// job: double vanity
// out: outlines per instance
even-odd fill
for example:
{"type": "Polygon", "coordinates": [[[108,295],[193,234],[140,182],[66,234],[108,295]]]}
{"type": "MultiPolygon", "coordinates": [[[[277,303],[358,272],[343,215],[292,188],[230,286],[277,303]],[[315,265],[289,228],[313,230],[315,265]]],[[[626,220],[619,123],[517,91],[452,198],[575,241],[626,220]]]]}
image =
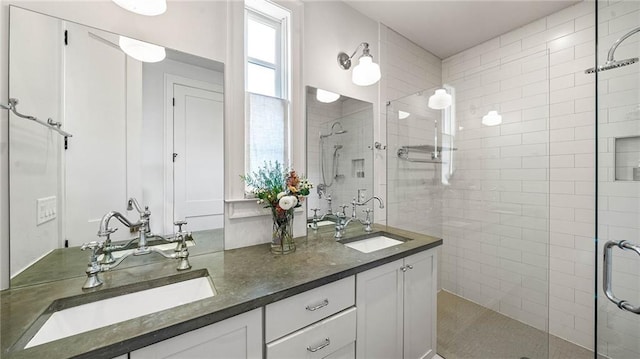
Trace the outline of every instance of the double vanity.
{"type": "Polygon", "coordinates": [[[436,249],[443,240],[384,226],[374,226],[373,233],[367,233],[359,226],[348,227],[343,240],[336,242],[332,226],[326,226],[297,239],[298,251],[285,256],[271,255],[268,244],[193,256],[190,260],[193,269],[177,272],[172,261],[161,261],[105,272],[103,286],[88,290],[81,289],[85,278],[81,276],[2,291],[2,358],[128,357],[132,358],[187,357],[206,357],[279,358],[428,358],[435,355],[436,249]]]}

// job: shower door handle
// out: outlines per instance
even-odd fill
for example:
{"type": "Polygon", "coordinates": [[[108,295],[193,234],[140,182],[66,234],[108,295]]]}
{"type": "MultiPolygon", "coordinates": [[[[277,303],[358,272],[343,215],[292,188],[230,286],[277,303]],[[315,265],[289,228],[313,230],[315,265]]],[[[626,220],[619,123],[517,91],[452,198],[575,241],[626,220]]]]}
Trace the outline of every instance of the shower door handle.
{"type": "Polygon", "coordinates": [[[635,252],[640,256],[640,246],[624,240],[622,241],[607,241],[604,247],[603,282],[603,287],[606,297],[621,309],[627,311],[640,315],[640,306],[635,306],[625,300],[619,299],[614,295],[612,287],[612,255],[613,247],[615,246],[623,250],[630,250],[635,252]]]}

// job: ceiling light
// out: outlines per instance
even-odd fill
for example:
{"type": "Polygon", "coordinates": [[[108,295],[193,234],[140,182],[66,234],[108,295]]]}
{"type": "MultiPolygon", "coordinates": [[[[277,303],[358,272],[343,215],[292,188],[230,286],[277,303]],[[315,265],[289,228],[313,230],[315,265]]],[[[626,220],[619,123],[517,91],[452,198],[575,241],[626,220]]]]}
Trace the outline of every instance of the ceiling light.
{"type": "Polygon", "coordinates": [[[428,104],[429,108],[437,110],[441,110],[451,106],[452,102],[452,96],[444,89],[437,89],[433,95],[429,97],[428,104]]]}
{"type": "Polygon", "coordinates": [[[358,65],[353,68],[352,75],[352,82],[359,86],[368,86],[376,83],[381,79],[381,74],[379,65],[373,62],[373,58],[370,52],[368,43],[362,42],[356,49],[351,56],[350,56],[343,52],[340,52],[337,59],[340,67],[345,70],[351,69],[351,60],[356,54],[361,47],[363,47],[362,54],[359,59],[358,65]]]}
{"type": "Polygon", "coordinates": [[[482,124],[486,125],[487,126],[493,126],[498,125],[502,123],[502,117],[497,111],[491,110],[486,115],[482,117],[482,124]]]}
{"type": "Polygon", "coordinates": [[[141,15],[150,16],[154,16],[162,14],[166,11],[167,7],[166,0],[113,0],[114,3],[127,10],[141,15]]]}
{"type": "Polygon", "coordinates": [[[400,120],[408,118],[410,115],[410,113],[403,111],[399,110],[398,113],[398,117],[400,120]]]}
{"type": "Polygon", "coordinates": [[[128,55],[139,61],[152,63],[162,61],[166,56],[165,48],[160,46],[137,40],[122,36],[119,37],[119,47],[128,55]]]}
{"type": "Polygon", "coordinates": [[[340,98],[340,94],[335,93],[328,91],[320,89],[317,89],[316,95],[316,99],[320,102],[326,103],[330,103],[334,102],[340,98]]]}

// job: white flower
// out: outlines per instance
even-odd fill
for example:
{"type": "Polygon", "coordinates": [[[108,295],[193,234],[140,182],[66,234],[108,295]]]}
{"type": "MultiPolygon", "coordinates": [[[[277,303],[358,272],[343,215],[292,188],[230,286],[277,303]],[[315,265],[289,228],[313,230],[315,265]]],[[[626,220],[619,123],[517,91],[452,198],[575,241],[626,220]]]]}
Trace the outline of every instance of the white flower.
{"type": "Polygon", "coordinates": [[[284,210],[288,210],[295,206],[297,203],[297,199],[293,196],[283,196],[279,201],[279,206],[284,210]]]}
{"type": "Polygon", "coordinates": [[[284,196],[285,196],[286,193],[285,192],[281,192],[277,194],[277,199],[279,200],[284,196]]]}

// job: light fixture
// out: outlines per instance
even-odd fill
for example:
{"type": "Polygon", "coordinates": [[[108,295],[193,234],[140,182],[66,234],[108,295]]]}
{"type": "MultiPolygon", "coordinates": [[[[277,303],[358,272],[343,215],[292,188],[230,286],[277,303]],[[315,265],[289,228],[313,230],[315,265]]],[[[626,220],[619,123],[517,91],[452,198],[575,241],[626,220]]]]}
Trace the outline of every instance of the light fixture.
{"type": "Polygon", "coordinates": [[[400,120],[408,118],[410,115],[410,113],[403,111],[399,110],[398,113],[398,117],[400,120]]]}
{"type": "Polygon", "coordinates": [[[379,65],[373,62],[373,58],[370,52],[368,43],[362,42],[356,49],[351,56],[350,56],[343,52],[339,52],[337,59],[340,67],[345,70],[349,70],[351,66],[351,60],[356,54],[361,47],[363,47],[362,54],[359,59],[359,63],[354,68],[352,72],[352,82],[359,86],[368,86],[376,83],[381,79],[381,74],[379,65]]]}
{"type": "Polygon", "coordinates": [[[452,96],[444,89],[437,89],[433,95],[429,97],[428,104],[429,108],[437,110],[441,110],[451,106],[452,102],[452,96]]]}
{"type": "Polygon", "coordinates": [[[127,10],[141,15],[150,16],[154,16],[162,14],[166,11],[167,7],[166,0],[113,0],[117,5],[127,10]]]}
{"type": "Polygon", "coordinates": [[[320,89],[317,89],[316,95],[316,99],[320,102],[325,103],[330,103],[334,102],[340,98],[340,94],[335,93],[328,91],[320,89]]]}
{"type": "Polygon", "coordinates": [[[142,62],[158,62],[163,60],[166,56],[166,52],[164,47],[137,40],[122,36],[119,37],[119,47],[128,55],[142,62]]]}
{"type": "Polygon", "coordinates": [[[486,115],[482,117],[482,124],[483,124],[487,126],[493,126],[498,125],[502,123],[502,117],[497,111],[493,110],[490,110],[486,115]]]}

